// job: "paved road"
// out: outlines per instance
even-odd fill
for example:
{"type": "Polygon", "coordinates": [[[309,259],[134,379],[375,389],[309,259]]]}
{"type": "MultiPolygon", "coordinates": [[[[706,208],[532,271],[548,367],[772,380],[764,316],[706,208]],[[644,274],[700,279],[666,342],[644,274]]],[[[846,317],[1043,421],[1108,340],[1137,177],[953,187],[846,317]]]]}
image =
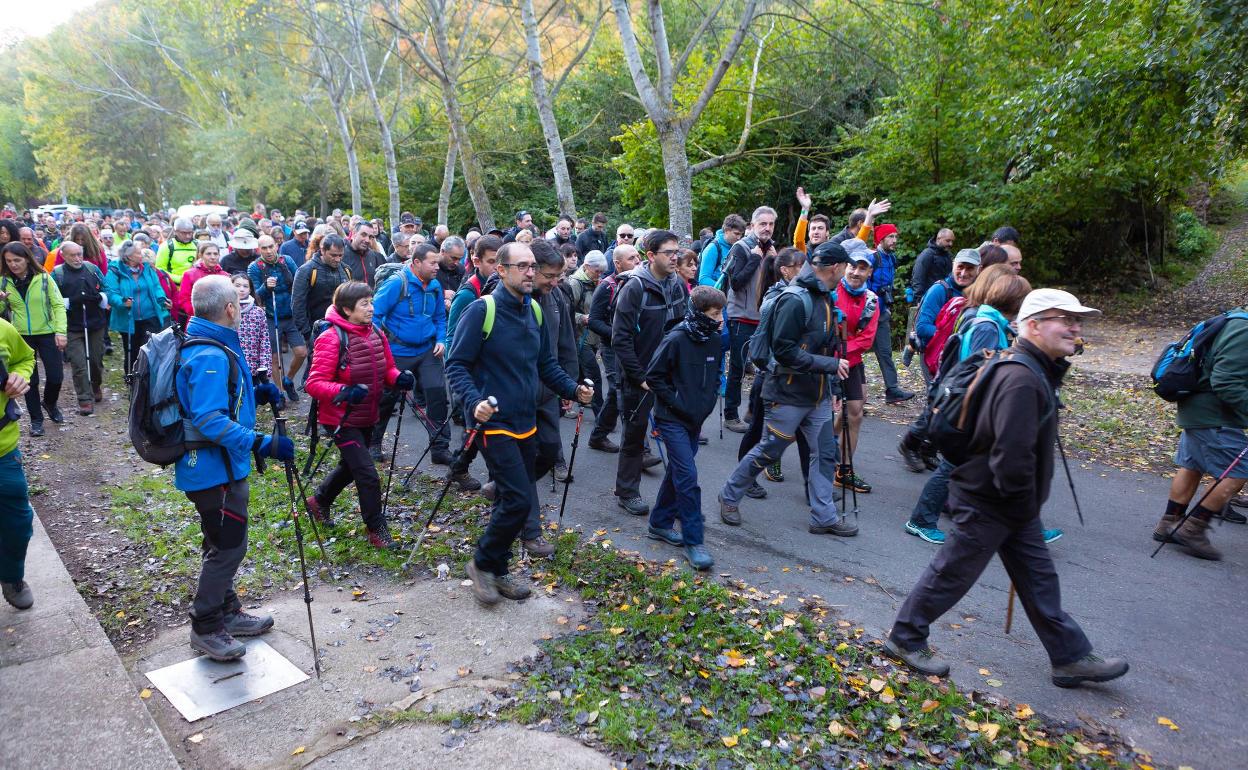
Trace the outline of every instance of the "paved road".
{"type": "MultiPolygon", "coordinates": [[[[1020,607],[1010,636],[1003,633],[1008,580],[997,559],[960,605],[933,627],[932,642],[952,664],[954,680],[963,688],[995,690],[984,682],[990,677],[1004,683],[994,691],[1058,719],[1089,720],[1112,727],[1161,762],[1204,768],[1242,767],[1248,739],[1240,721],[1248,685],[1248,643],[1243,634],[1244,591],[1248,586],[1248,528],[1225,524],[1213,536],[1227,556],[1221,563],[1201,562],[1169,546],[1151,560],[1151,530],[1163,508],[1168,482],[1151,475],[1076,464],[1073,470],[1088,524],[1079,526],[1064,478],[1059,475],[1043,515],[1046,525],[1065,528],[1067,535],[1051,547],[1061,576],[1065,608],[1083,625],[1099,653],[1127,656],[1133,670],[1120,681],[1069,692],[1051,685],[1047,658],[1020,607]],[[1177,733],[1156,723],[1165,716],[1181,727],[1177,733]]],[[[907,472],[894,455],[900,427],[876,419],[864,426],[856,467],[876,490],[861,497],[860,535],[852,540],[810,535],[795,449],[785,457],[786,483],[762,482],[771,493],[765,501],[743,501],[744,526],[730,529],[717,519],[716,493],[734,465],[739,436],[726,432],[720,442],[714,417],[707,423],[711,443],[698,454],[708,546],[716,557],[715,573],[729,573],[767,591],[777,590],[793,597],[817,594],[870,633],[882,636],[935,548],[901,530],[927,476],[907,472]]],[[[616,544],[662,560],[679,556],[679,550],[644,538],[645,521],[622,513],[611,493],[617,456],[586,449],[592,418],[587,416],[565,523],[590,529],[609,528],[616,544]]],[[[411,449],[400,451],[400,464],[413,462],[425,439],[405,429],[411,449]]],[[[661,476],[647,473],[641,490],[652,502],[661,476]]],[[[565,439],[570,443],[573,421],[564,419],[565,439]]],[[[545,503],[559,500],[541,483],[545,503]]],[[[484,475],[480,460],[473,471],[484,475]]]]}

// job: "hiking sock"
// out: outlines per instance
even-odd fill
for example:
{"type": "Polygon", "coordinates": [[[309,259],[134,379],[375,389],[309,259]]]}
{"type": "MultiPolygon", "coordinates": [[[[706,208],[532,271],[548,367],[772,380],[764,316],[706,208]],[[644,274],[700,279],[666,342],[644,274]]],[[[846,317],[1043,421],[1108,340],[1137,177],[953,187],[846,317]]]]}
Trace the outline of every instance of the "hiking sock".
{"type": "Polygon", "coordinates": [[[1168,517],[1182,517],[1186,511],[1186,504],[1168,500],[1166,510],[1164,515],[1168,517]]]}
{"type": "Polygon", "coordinates": [[[1207,508],[1203,506],[1197,506],[1192,512],[1192,517],[1209,523],[1218,512],[1207,508]]]}

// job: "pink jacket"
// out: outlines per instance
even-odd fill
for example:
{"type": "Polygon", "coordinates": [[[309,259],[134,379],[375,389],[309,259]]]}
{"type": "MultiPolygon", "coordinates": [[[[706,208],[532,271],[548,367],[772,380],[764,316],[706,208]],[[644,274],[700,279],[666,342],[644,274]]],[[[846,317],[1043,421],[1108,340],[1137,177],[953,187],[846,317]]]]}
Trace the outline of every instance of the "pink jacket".
{"type": "Polygon", "coordinates": [[[353,324],[341,316],[336,307],[332,306],[326,311],[325,319],[335,328],[326,329],[315,339],[312,361],[305,387],[307,393],[318,400],[318,423],[332,428],[344,423],[348,427],[371,427],[379,421],[379,402],[385,389],[392,388],[400,373],[395,365],[388,341],[374,326],[353,324]],[[368,393],[364,401],[353,406],[347,421],[343,423],[346,403],[333,403],[333,399],[346,387],[354,384],[367,385],[368,393]],[[342,350],[338,328],[347,333],[346,351],[342,350]]]}

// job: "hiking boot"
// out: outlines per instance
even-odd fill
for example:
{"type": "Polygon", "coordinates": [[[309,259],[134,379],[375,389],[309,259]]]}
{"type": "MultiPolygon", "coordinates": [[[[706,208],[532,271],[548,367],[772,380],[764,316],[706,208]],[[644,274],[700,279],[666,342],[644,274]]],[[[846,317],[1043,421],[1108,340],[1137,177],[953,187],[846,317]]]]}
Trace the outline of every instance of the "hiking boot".
{"type": "Polygon", "coordinates": [[[521,541],[524,548],[531,556],[545,558],[550,558],[555,554],[556,550],[555,546],[540,536],[534,539],[521,541]]]}
{"type": "Polygon", "coordinates": [[[400,546],[398,542],[394,540],[390,533],[387,525],[383,523],[378,529],[368,529],[368,540],[370,545],[376,548],[394,551],[400,550],[400,546]]]}
{"type": "Polygon", "coordinates": [[[1182,518],[1181,514],[1175,515],[1164,515],[1155,528],[1151,538],[1158,542],[1177,542],[1170,534],[1175,530],[1182,518]]]}
{"type": "Polygon", "coordinates": [[[1210,523],[1192,516],[1185,521],[1173,537],[1174,542],[1178,543],[1191,555],[1203,559],[1216,561],[1222,558],[1221,552],[1213,546],[1208,536],[1208,530],[1210,523]]]}
{"type": "Polygon", "coordinates": [[[1107,682],[1122,676],[1129,671],[1129,665],[1124,659],[1118,658],[1103,659],[1095,654],[1090,654],[1075,662],[1053,667],[1051,679],[1054,685],[1065,688],[1076,687],[1085,682],[1107,682]]]}
{"type": "Polygon", "coordinates": [[[617,498],[617,505],[629,514],[637,516],[649,515],[650,509],[649,505],[638,497],[628,497],[626,498],[617,498]]]}
{"type": "Polygon", "coordinates": [[[553,475],[556,480],[560,482],[566,482],[568,478],[568,468],[565,462],[557,462],[552,471],[553,475]]]}
{"type": "Polygon", "coordinates": [[[95,386],[92,388],[93,398],[94,402],[98,403],[102,401],[103,397],[102,390],[100,386],[95,386]]]}
{"type": "Polygon", "coordinates": [[[56,403],[49,403],[45,401],[42,405],[48,416],[53,422],[60,424],[64,423],[65,419],[63,414],[56,403]]]}
{"type": "Polygon", "coordinates": [[[763,499],[767,497],[767,491],[755,479],[745,491],[745,495],[753,499],[763,499]]]}
{"type": "Polygon", "coordinates": [[[916,536],[926,542],[939,545],[944,543],[946,536],[939,528],[930,528],[917,526],[912,521],[907,521],[904,527],[909,534],[916,536]]]}
{"type": "Polygon", "coordinates": [[[607,453],[619,453],[620,447],[611,441],[609,437],[604,437],[600,439],[591,438],[588,443],[589,448],[607,453]]]}
{"type": "Polygon", "coordinates": [[[903,663],[919,673],[930,676],[947,676],[949,672],[949,665],[942,660],[936,657],[932,650],[926,646],[918,650],[910,651],[903,650],[890,639],[887,639],[883,646],[886,653],[891,657],[903,663]]]}
{"type": "Polygon", "coordinates": [[[647,450],[643,455],[642,464],[643,469],[648,469],[661,464],[663,461],[661,457],[647,450]]]}
{"type": "Polygon", "coordinates": [[[480,491],[481,496],[491,501],[494,501],[496,496],[496,483],[491,479],[481,486],[480,491]]]}
{"type": "Polygon", "coordinates": [[[1044,529],[1042,532],[1042,537],[1045,544],[1052,544],[1061,538],[1065,532],[1059,528],[1053,528],[1051,529],[1044,529]]]}
{"type": "Polygon", "coordinates": [[[479,603],[487,606],[496,604],[502,599],[496,584],[495,576],[479,569],[476,565],[474,560],[470,560],[466,567],[467,576],[472,580],[472,593],[479,603]]]}
{"type": "Polygon", "coordinates": [[[305,507],[317,523],[321,524],[327,527],[333,527],[335,524],[328,508],[322,505],[314,495],[305,499],[305,507]]]}
{"type": "Polygon", "coordinates": [[[764,469],[764,474],[769,481],[779,483],[784,481],[784,476],[780,461],[777,461],[764,469]]]}
{"type": "Polygon", "coordinates": [[[738,418],[735,417],[724,421],[724,428],[735,433],[745,433],[748,429],[748,425],[738,418]]]}
{"type": "Polygon", "coordinates": [[[33,593],[30,588],[28,583],[24,581],[19,581],[15,583],[0,583],[0,588],[6,601],[15,608],[21,610],[26,610],[33,606],[33,593]]]}
{"type": "Polygon", "coordinates": [[[78,403],[78,413],[82,416],[90,416],[94,413],[93,401],[84,401],[80,400],[78,403]]]}
{"type": "Polygon", "coordinates": [[[450,478],[463,492],[474,492],[482,489],[482,483],[465,471],[466,472],[455,474],[451,474],[450,478]]]}
{"type": "Polygon", "coordinates": [[[532,593],[530,588],[526,585],[514,581],[508,576],[494,576],[494,583],[497,594],[504,598],[516,601],[520,601],[528,598],[532,593]]]}
{"type": "Polygon", "coordinates": [[[903,462],[907,469],[915,473],[922,473],[927,469],[921,453],[919,449],[909,446],[904,439],[898,446],[897,450],[903,462]]]}
{"type": "Polygon", "coordinates": [[[234,638],[223,628],[210,633],[201,634],[191,631],[190,640],[190,646],[197,651],[216,661],[226,662],[239,659],[246,654],[246,646],[234,638]]]}
{"type": "Polygon", "coordinates": [[[282,386],[288,400],[292,403],[298,403],[300,399],[298,392],[292,380],[285,376],[282,381],[282,386]]]}
{"type": "Polygon", "coordinates": [[[871,485],[865,482],[861,477],[854,473],[848,478],[844,476],[838,467],[834,480],[835,486],[847,489],[851,489],[861,494],[866,494],[870,493],[872,489],[871,485]]]}
{"type": "Polygon", "coordinates": [[[650,525],[647,530],[647,536],[651,539],[665,542],[675,546],[682,546],[684,543],[682,534],[674,528],[663,528],[650,525]]]}
{"type": "Polygon", "coordinates": [[[45,435],[44,425],[42,421],[32,421],[29,432],[29,435],[35,437],[40,437],[45,435]]]}
{"type": "Polygon", "coordinates": [[[720,493],[718,497],[720,512],[720,517],[723,522],[731,526],[739,526],[742,522],[742,518],[737,504],[727,502],[720,493]]]}
{"type": "Polygon", "coordinates": [[[695,569],[701,571],[706,570],[712,567],[714,563],[713,559],[708,549],[703,545],[690,545],[685,547],[685,560],[695,569]]]}
{"type": "Polygon", "coordinates": [[[812,534],[829,534],[841,537],[855,537],[858,533],[858,527],[842,518],[830,525],[810,525],[807,530],[812,534]]]}
{"type": "Polygon", "coordinates": [[[885,399],[886,404],[893,405],[903,403],[912,399],[916,396],[915,392],[907,390],[898,386],[897,388],[886,390],[885,399]]]}
{"type": "Polygon", "coordinates": [[[439,447],[433,449],[430,454],[430,459],[433,464],[450,466],[453,462],[453,457],[446,447],[439,447]]]}
{"type": "Polygon", "coordinates": [[[234,637],[248,637],[257,636],[270,630],[274,624],[273,618],[269,615],[252,615],[244,611],[240,611],[225,614],[225,632],[234,637]]]}
{"type": "Polygon", "coordinates": [[[389,461],[389,457],[388,455],[380,444],[375,444],[368,447],[370,456],[376,464],[383,464],[389,461]]]}

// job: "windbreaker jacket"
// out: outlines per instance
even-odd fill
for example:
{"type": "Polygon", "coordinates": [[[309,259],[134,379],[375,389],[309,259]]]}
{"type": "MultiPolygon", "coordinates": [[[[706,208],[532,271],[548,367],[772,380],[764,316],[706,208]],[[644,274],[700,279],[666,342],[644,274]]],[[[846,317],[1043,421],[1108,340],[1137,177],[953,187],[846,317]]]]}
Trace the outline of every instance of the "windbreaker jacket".
{"type": "Polygon", "coordinates": [[[12,324],[21,335],[31,336],[45,334],[67,334],[66,307],[58,285],[49,273],[37,273],[31,278],[24,298],[13,279],[6,276],[0,279],[0,290],[8,295],[5,301],[10,311],[12,324]]]}
{"type": "Polygon", "coordinates": [[[696,342],[686,330],[686,322],[682,321],[666,335],[655,352],[646,373],[646,381],[655,396],[655,416],[677,421],[696,431],[714,410],[718,400],[718,383],[722,360],[722,344],[719,334],[713,334],[704,342],[696,342]]]}
{"type": "Polygon", "coordinates": [[[257,304],[271,317],[276,303],[276,316],[280,321],[292,318],[291,295],[297,265],[293,259],[279,254],[278,259],[270,263],[261,258],[254,260],[248,268],[247,272],[254,288],[257,304]],[[268,289],[267,282],[269,278],[276,278],[276,286],[272,289],[268,289]]]}
{"type": "Polygon", "coordinates": [[[842,313],[844,325],[842,335],[845,341],[845,356],[851,367],[862,363],[864,353],[870,350],[873,346],[879,319],[878,299],[874,293],[866,289],[858,296],[851,295],[841,284],[835,291],[835,305],[842,313]],[[862,320],[863,314],[872,303],[871,315],[864,324],[862,320]]]}
{"type": "Polygon", "coordinates": [[[127,334],[134,334],[135,320],[141,316],[145,319],[155,319],[162,329],[170,321],[170,311],[164,304],[168,299],[156,268],[146,263],[142,264],[136,277],[129,266],[118,260],[111,260],[109,270],[104,279],[104,286],[110,306],[109,330],[127,334]],[[131,298],[133,307],[125,307],[125,298],[131,298]]]}
{"type": "Polygon", "coordinates": [[[197,259],[197,243],[194,241],[184,244],[174,238],[170,238],[158,248],[156,259],[156,266],[165,271],[175,284],[180,284],[184,274],[193,267],[197,259]]]}
{"type": "Polygon", "coordinates": [[[64,299],[68,301],[67,314],[67,328],[71,331],[80,331],[84,328],[91,330],[104,328],[108,324],[107,311],[99,304],[104,297],[104,277],[93,263],[83,262],[80,268],[74,269],[64,262],[53,269],[52,275],[64,299]]]}
{"type": "Polygon", "coordinates": [[[393,339],[394,354],[405,357],[421,356],[446,336],[446,308],[441,285],[436,277],[424,286],[408,266],[404,266],[400,274],[385,282],[375,294],[373,323],[377,328],[389,333],[393,339]],[[406,285],[407,297],[401,296],[406,285]]]}
{"type": "Polygon", "coordinates": [[[185,271],[182,276],[175,304],[179,318],[188,320],[193,314],[193,309],[191,297],[194,283],[205,276],[212,275],[229,275],[219,264],[209,269],[202,260],[193,267],[185,271]]]}
{"type": "Polygon", "coordinates": [[[337,308],[330,306],[324,318],[332,325],[317,337],[305,389],[318,403],[318,423],[333,428],[344,423],[347,427],[371,428],[379,421],[379,403],[385,389],[393,387],[399,375],[388,342],[384,336],[371,325],[354,324],[342,317],[337,308]],[[359,384],[368,387],[367,397],[361,403],[353,405],[345,423],[343,419],[348,405],[341,403],[333,404],[333,399],[346,387],[359,384]],[[342,352],[338,328],[347,332],[347,350],[342,352]]]}
{"type": "MultiPolygon", "coordinates": [[[[21,337],[17,330],[8,322],[0,318],[0,358],[10,374],[17,374],[29,381],[33,375],[35,364],[34,352],[21,337]]],[[[20,432],[20,421],[14,421],[0,429],[0,457],[6,456],[17,448],[20,432]]],[[[0,415],[6,410],[10,398],[0,389],[0,415]]]]}
{"type": "Polygon", "coordinates": [[[326,317],[326,313],[332,304],[333,294],[339,284],[356,277],[343,262],[336,267],[331,267],[322,261],[321,256],[318,252],[296,270],[291,302],[292,316],[296,326],[306,338],[310,336],[313,323],[326,317]]]}
{"type": "Polygon", "coordinates": [[[839,381],[835,378],[840,360],[837,356],[840,344],[837,334],[837,312],[829,292],[808,265],[793,283],[809,291],[812,311],[806,318],[804,303],[799,295],[783,294],[776,302],[770,324],[770,345],[774,362],[763,386],[763,400],[784,404],[810,407],[840,393],[839,381]]]}

